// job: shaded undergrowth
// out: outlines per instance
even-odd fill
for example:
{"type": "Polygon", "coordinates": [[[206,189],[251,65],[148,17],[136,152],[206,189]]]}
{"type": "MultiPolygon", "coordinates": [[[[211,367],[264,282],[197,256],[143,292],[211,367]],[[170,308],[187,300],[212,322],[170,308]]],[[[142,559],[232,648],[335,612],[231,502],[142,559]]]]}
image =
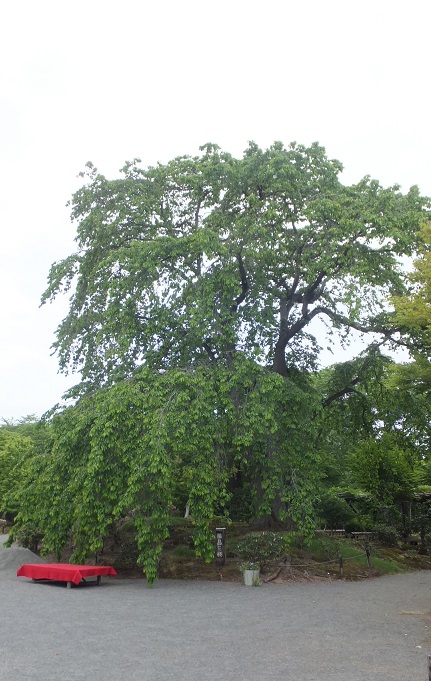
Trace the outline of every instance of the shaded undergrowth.
{"type": "MultiPolygon", "coordinates": [[[[282,566],[278,580],[285,581],[303,579],[340,579],[340,555],[343,559],[342,573],[343,579],[354,580],[420,569],[431,569],[431,556],[420,555],[416,548],[408,546],[387,547],[376,542],[361,542],[346,538],[334,538],[317,535],[308,545],[297,539],[286,542],[286,550],[276,558],[262,560],[257,555],[255,561],[261,563],[263,579],[270,577],[282,566]],[[366,552],[368,547],[371,567],[366,552]]],[[[241,581],[240,564],[242,559],[236,550],[241,541],[253,534],[251,527],[245,523],[232,523],[227,526],[226,539],[226,564],[218,567],[214,562],[207,564],[200,558],[195,557],[193,547],[193,526],[190,520],[174,518],[170,528],[170,534],[164,545],[159,567],[159,576],[163,578],[241,581]]],[[[137,550],[134,534],[133,522],[127,521],[118,529],[115,541],[111,538],[106,541],[104,552],[98,556],[98,561],[113,564],[121,574],[141,576],[141,570],[136,566],[137,550]]],[[[213,529],[221,523],[215,521],[213,529]]]]}

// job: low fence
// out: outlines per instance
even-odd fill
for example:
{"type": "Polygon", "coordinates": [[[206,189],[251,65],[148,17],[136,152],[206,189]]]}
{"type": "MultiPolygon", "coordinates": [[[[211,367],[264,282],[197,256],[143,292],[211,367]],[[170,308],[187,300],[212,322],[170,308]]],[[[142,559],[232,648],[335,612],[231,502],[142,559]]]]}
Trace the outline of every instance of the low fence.
{"type": "Polygon", "coordinates": [[[375,538],[375,533],[368,531],[354,531],[350,532],[343,529],[326,529],[322,530],[318,530],[315,534],[334,537],[351,538],[357,540],[371,540],[375,538]]]}
{"type": "MultiPolygon", "coordinates": [[[[320,562],[312,562],[312,568],[322,565],[338,564],[338,574],[339,578],[343,578],[344,574],[344,562],[351,560],[358,560],[359,556],[358,555],[345,558],[340,554],[338,558],[320,562]]],[[[298,564],[291,565],[291,564],[287,562],[287,556],[285,561],[278,565],[277,571],[267,578],[263,580],[265,584],[277,578],[282,570],[285,569],[310,568],[310,563],[298,564]]],[[[363,552],[366,557],[368,568],[372,568],[371,554],[370,550],[367,546],[363,552]]]]}

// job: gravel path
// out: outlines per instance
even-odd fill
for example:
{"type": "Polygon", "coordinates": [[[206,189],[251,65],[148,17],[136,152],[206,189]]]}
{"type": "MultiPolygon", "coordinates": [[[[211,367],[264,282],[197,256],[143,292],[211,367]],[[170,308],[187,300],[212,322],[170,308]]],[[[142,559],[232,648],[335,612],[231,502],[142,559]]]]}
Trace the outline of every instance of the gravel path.
{"type": "Polygon", "coordinates": [[[229,583],[170,581],[161,580],[150,590],[143,580],[104,579],[101,586],[81,586],[70,590],[53,583],[36,583],[24,578],[16,578],[13,569],[0,569],[0,622],[1,628],[0,681],[13,681],[233,681],[428,681],[427,656],[431,651],[430,627],[431,593],[431,572],[418,572],[353,583],[344,582],[276,585],[269,584],[256,588],[229,583]]]}

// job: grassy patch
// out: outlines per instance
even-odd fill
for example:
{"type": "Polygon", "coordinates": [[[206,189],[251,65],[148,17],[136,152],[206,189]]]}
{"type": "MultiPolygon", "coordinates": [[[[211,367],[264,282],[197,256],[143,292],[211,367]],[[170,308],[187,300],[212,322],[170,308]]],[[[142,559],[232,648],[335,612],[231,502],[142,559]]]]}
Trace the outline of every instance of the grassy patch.
{"type": "Polygon", "coordinates": [[[185,558],[189,559],[194,557],[194,551],[190,546],[184,545],[179,545],[175,547],[176,548],[172,551],[172,555],[176,558],[185,558]]]}
{"type": "Polygon", "coordinates": [[[339,575],[339,557],[343,557],[343,576],[347,579],[360,579],[369,576],[373,576],[403,572],[408,568],[407,562],[404,555],[400,555],[395,551],[387,550],[375,545],[369,545],[371,557],[371,567],[369,567],[366,552],[366,545],[354,542],[352,540],[318,536],[312,540],[308,546],[293,548],[290,553],[293,568],[298,565],[306,569],[308,574],[325,575],[335,577],[339,575]],[[385,556],[381,556],[380,550],[385,556]]]}
{"type": "Polygon", "coordinates": [[[393,561],[386,560],[372,555],[372,565],[374,569],[378,571],[379,574],[394,574],[399,573],[404,571],[400,565],[393,561]]]}

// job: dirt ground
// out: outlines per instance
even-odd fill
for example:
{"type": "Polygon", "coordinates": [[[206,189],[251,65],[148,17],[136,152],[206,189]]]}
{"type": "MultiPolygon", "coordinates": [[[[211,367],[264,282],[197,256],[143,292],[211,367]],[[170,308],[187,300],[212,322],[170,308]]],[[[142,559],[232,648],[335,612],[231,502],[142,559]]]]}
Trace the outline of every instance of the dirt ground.
{"type": "Polygon", "coordinates": [[[143,579],[103,579],[100,587],[82,586],[71,589],[56,583],[35,583],[25,578],[17,578],[12,558],[19,560],[25,556],[18,549],[0,548],[0,553],[11,551],[0,572],[0,620],[2,631],[0,658],[0,681],[119,681],[215,681],[222,678],[226,681],[384,681],[424,681],[428,678],[427,657],[431,650],[431,571],[414,572],[358,581],[308,581],[294,580],[289,583],[267,583],[258,588],[246,587],[238,582],[162,579],[150,590],[143,579]]]}

